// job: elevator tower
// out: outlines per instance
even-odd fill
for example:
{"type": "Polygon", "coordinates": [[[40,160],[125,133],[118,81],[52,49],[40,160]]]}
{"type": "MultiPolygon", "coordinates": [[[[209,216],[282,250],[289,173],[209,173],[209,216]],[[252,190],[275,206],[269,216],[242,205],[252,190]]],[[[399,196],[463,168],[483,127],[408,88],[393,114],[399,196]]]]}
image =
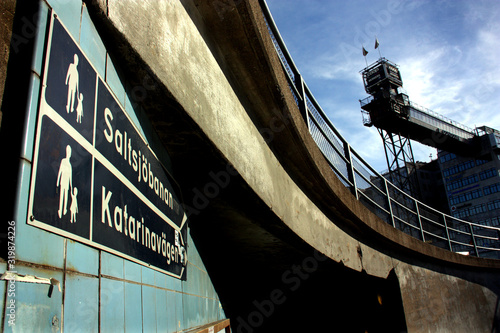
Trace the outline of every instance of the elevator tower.
{"type": "Polygon", "coordinates": [[[363,122],[365,126],[375,126],[383,140],[386,159],[388,167],[388,177],[390,181],[403,191],[415,197],[418,197],[418,187],[409,175],[411,174],[415,167],[415,163],[411,146],[410,135],[402,132],[402,128],[399,123],[402,121],[407,121],[409,117],[409,100],[407,95],[402,92],[403,82],[397,65],[384,58],[380,58],[377,62],[365,68],[362,72],[363,80],[366,92],[372,96],[364,100],[360,101],[363,111],[363,122]]]}

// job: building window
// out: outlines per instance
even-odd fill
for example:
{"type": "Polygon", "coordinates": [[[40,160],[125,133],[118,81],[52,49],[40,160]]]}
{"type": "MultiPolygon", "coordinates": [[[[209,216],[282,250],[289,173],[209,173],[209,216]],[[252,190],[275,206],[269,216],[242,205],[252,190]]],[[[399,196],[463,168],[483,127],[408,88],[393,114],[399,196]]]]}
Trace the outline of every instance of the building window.
{"type": "Polygon", "coordinates": [[[492,226],[499,226],[500,224],[500,217],[495,217],[493,218],[492,218],[489,225],[492,226]]]}
{"type": "Polygon", "coordinates": [[[476,165],[479,166],[481,165],[490,162],[487,160],[476,160],[476,165]]]}
{"type": "Polygon", "coordinates": [[[450,204],[453,205],[459,204],[467,201],[482,197],[482,192],[479,188],[475,190],[471,191],[459,194],[459,195],[454,196],[450,197],[450,204]]]}
{"type": "Polygon", "coordinates": [[[498,171],[496,168],[493,168],[486,170],[479,173],[479,176],[481,180],[483,180],[494,177],[499,175],[498,171]]]}
{"type": "Polygon", "coordinates": [[[465,186],[476,183],[479,181],[478,175],[476,174],[464,178],[453,182],[452,182],[446,185],[448,191],[452,191],[465,186]]]}
{"type": "Polygon", "coordinates": [[[500,190],[500,183],[495,183],[497,184],[494,184],[487,186],[483,188],[484,195],[488,195],[499,192],[500,190]]]}
{"type": "Polygon", "coordinates": [[[500,199],[498,200],[493,201],[489,203],[488,204],[488,210],[492,211],[493,210],[500,209],[500,199]]]}
{"type": "Polygon", "coordinates": [[[462,163],[446,169],[443,171],[443,175],[446,177],[453,175],[471,168],[475,167],[475,164],[473,160],[469,160],[469,161],[462,163]]]}
{"type": "Polygon", "coordinates": [[[440,163],[444,163],[447,162],[456,158],[456,155],[452,153],[449,153],[445,155],[440,157],[439,159],[440,163]]]}
{"type": "Polygon", "coordinates": [[[495,227],[500,225],[500,217],[494,217],[490,219],[487,219],[476,222],[478,224],[487,226],[491,226],[495,227]]]}
{"type": "MultiPolygon", "coordinates": [[[[478,205],[461,210],[457,211],[453,213],[453,216],[457,218],[464,218],[482,213],[487,212],[487,210],[491,210],[489,206],[491,204],[488,204],[488,208],[488,209],[487,208],[486,204],[481,204],[479,205],[478,205]]],[[[499,208],[500,206],[500,200],[498,200],[499,202],[499,208]]]]}

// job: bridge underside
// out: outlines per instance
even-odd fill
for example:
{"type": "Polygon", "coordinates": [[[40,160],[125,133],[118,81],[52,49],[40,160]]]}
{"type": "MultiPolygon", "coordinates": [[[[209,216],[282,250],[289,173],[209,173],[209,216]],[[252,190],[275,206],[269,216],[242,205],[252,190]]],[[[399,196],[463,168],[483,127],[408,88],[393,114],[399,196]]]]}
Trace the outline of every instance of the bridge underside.
{"type": "Polygon", "coordinates": [[[223,197],[211,204],[197,217],[192,217],[191,224],[193,238],[217,289],[227,315],[231,318],[234,331],[237,327],[239,332],[292,332],[303,331],[308,332],[325,329],[349,328],[349,332],[404,332],[406,325],[397,276],[392,273],[388,279],[377,278],[362,272],[358,272],[330,260],[314,250],[286,228],[274,214],[247,191],[236,184],[225,189],[223,197]]]}

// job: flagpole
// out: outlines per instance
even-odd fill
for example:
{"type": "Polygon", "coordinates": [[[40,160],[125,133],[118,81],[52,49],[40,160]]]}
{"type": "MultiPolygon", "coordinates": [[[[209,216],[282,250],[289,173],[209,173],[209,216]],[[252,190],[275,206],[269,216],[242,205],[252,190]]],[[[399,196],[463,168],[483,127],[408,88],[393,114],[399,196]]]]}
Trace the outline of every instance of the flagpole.
{"type": "Polygon", "coordinates": [[[379,43],[377,36],[375,36],[375,49],[378,49],[379,54],[380,58],[382,58],[380,50],[379,43]]]}
{"type": "Polygon", "coordinates": [[[364,45],[362,45],[362,51],[365,61],[366,67],[368,67],[366,56],[368,53],[364,47],[364,45]]]}

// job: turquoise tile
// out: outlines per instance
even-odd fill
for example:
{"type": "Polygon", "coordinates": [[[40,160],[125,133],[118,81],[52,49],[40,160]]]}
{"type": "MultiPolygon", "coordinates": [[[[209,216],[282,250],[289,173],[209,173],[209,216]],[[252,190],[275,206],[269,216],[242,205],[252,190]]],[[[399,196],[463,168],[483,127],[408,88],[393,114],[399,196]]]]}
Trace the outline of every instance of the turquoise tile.
{"type": "Polygon", "coordinates": [[[32,164],[22,159],[19,166],[18,185],[16,195],[16,205],[15,209],[16,215],[16,229],[23,228],[23,226],[27,220],[28,205],[30,184],[31,170],[32,164]]]}
{"type": "Polygon", "coordinates": [[[154,271],[155,277],[155,286],[162,288],[166,288],[167,283],[166,282],[166,276],[165,274],[158,271],[154,271]]]}
{"type": "Polygon", "coordinates": [[[215,313],[211,311],[215,309],[214,308],[212,300],[207,298],[202,298],[202,306],[204,315],[203,318],[206,323],[216,321],[212,318],[214,318],[215,313]]]}
{"type": "Polygon", "coordinates": [[[155,271],[145,266],[142,266],[142,283],[144,284],[153,285],[154,287],[155,283],[155,271]]]}
{"type": "Polygon", "coordinates": [[[146,286],[142,286],[142,295],[143,293],[142,302],[143,324],[143,332],[156,332],[156,293],[157,289],[152,287],[146,286]]]}
{"type": "Polygon", "coordinates": [[[186,329],[187,327],[184,322],[184,315],[183,298],[183,294],[179,293],[172,293],[173,296],[175,300],[175,313],[176,317],[177,329],[178,331],[186,329]]]}
{"type": "Polygon", "coordinates": [[[141,285],[129,283],[125,283],[125,322],[125,328],[126,332],[142,332],[142,296],[141,292],[142,288],[141,285]]]}
{"type": "MultiPolygon", "coordinates": [[[[48,297],[49,286],[45,284],[40,284],[21,282],[16,282],[13,288],[15,291],[15,296],[11,299],[15,299],[15,326],[9,326],[9,316],[5,316],[4,323],[4,332],[33,332],[34,327],[40,332],[54,332],[61,331],[61,325],[62,293],[55,287],[50,297],[48,297]]],[[[33,275],[43,278],[52,278],[56,279],[62,283],[63,276],[62,272],[34,268],[22,266],[16,266],[19,275],[33,275]]],[[[10,299],[8,296],[6,305],[10,306],[10,299]]],[[[7,286],[9,291],[11,286],[7,286]]]]}
{"type": "Polygon", "coordinates": [[[64,241],[62,237],[56,235],[37,228],[19,223],[18,225],[23,227],[16,230],[16,259],[33,263],[62,268],[64,267],[64,259],[63,255],[64,251],[64,241]]]}
{"type": "Polygon", "coordinates": [[[92,65],[94,66],[101,77],[105,78],[106,68],[106,49],[90,17],[86,6],[84,6],[82,12],[82,18],[80,38],[80,46],[92,65]]]}
{"type": "Polygon", "coordinates": [[[16,259],[24,261],[62,268],[64,267],[64,239],[58,236],[27,224],[28,202],[30,183],[31,164],[24,160],[21,160],[20,165],[21,169],[19,175],[16,204],[15,213],[16,211],[16,259]]]}
{"type": "Polygon", "coordinates": [[[128,260],[124,260],[124,278],[131,281],[138,282],[140,283],[142,280],[141,275],[142,269],[141,265],[138,264],[128,260]]]}
{"type": "Polygon", "coordinates": [[[209,322],[208,309],[209,311],[209,300],[205,298],[201,298],[200,296],[199,301],[199,308],[200,308],[199,312],[200,316],[199,321],[200,319],[200,323],[205,324],[209,322]]]}
{"type": "Polygon", "coordinates": [[[190,295],[183,294],[183,316],[185,328],[191,328],[199,325],[198,323],[200,322],[199,317],[200,313],[199,298],[194,296],[190,295]]]}
{"type": "MultiPolygon", "coordinates": [[[[168,332],[174,332],[180,329],[178,324],[176,311],[177,307],[176,301],[177,302],[178,301],[177,294],[178,293],[166,291],[166,297],[168,306],[166,310],[167,310],[165,315],[166,317],[168,332]]],[[[182,302],[182,299],[179,300],[182,302]]]]}
{"type": "Polygon", "coordinates": [[[69,332],[98,332],[98,317],[99,301],[98,297],[99,293],[99,279],[90,277],[66,273],[64,305],[64,331],[69,332]]]}
{"type": "Polygon", "coordinates": [[[35,135],[35,130],[38,111],[40,88],[40,80],[38,76],[32,73],[30,81],[30,91],[28,105],[27,116],[25,121],[24,132],[23,144],[21,153],[21,157],[29,161],[33,161],[33,154],[35,135]]]}
{"type": "Polygon", "coordinates": [[[32,68],[39,76],[41,76],[42,64],[44,53],[46,31],[48,24],[49,12],[49,8],[45,2],[40,2],[39,13],[37,25],[37,33],[35,39],[35,47],[32,68]]]}
{"type": "Polygon", "coordinates": [[[187,271],[187,277],[185,281],[183,283],[183,292],[193,294],[195,293],[195,286],[198,273],[198,269],[192,265],[188,262],[187,271]]]}
{"type": "MultiPolygon", "coordinates": [[[[6,290],[8,281],[0,281],[0,295],[5,295],[6,290]]],[[[3,273],[7,270],[7,264],[5,263],[0,263],[0,273],[4,274],[3,273]]],[[[2,300],[0,303],[0,311],[5,314],[4,308],[5,304],[2,298],[2,300]]]]}
{"type": "Polygon", "coordinates": [[[99,252],[95,249],[77,242],[71,240],[67,240],[66,263],[67,269],[75,271],[94,275],[98,275],[99,271],[99,252]]]}
{"type": "Polygon", "coordinates": [[[193,297],[193,310],[194,308],[193,315],[193,326],[198,326],[206,323],[204,321],[203,303],[203,299],[202,299],[198,297],[193,297]]]}
{"type": "Polygon", "coordinates": [[[182,291],[182,281],[179,279],[169,276],[167,276],[166,279],[166,288],[171,290],[178,291],[182,291]]]}
{"type": "Polygon", "coordinates": [[[186,282],[185,280],[183,291],[190,294],[199,295],[201,294],[201,285],[202,273],[198,268],[191,265],[191,266],[188,267],[188,274],[186,282]]]}
{"type": "Polygon", "coordinates": [[[49,5],[53,8],[54,11],[75,40],[79,41],[80,26],[81,18],[82,2],[77,0],[48,0],[49,5]]]}
{"type": "Polygon", "coordinates": [[[191,237],[190,233],[188,233],[188,242],[189,246],[188,251],[188,260],[194,265],[203,269],[204,269],[204,266],[200,256],[193,240],[191,237]]]}
{"type": "Polygon", "coordinates": [[[218,300],[214,299],[210,299],[210,317],[212,322],[215,321],[219,320],[218,316],[219,312],[219,304],[218,300]]]}
{"type": "Polygon", "coordinates": [[[210,294],[211,282],[206,272],[200,272],[200,287],[199,294],[202,296],[206,297],[210,297],[210,294]]]}
{"type": "Polygon", "coordinates": [[[168,314],[170,310],[170,307],[167,308],[167,293],[165,290],[157,289],[155,297],[156,297],[156,323],[157,331],[162,332],[174,332],[168,328],[168,314]]]}
{"type": "Polygon", "coordinates": [[[208,282],[206,293],[206,297],[214,299],[217,298],[217,295],[215,291],[209,276],[207,274],[207,284],[208,282]]]}
{"type": "Polygon", "coordinates": [[[221,301],[217,301],[218,305],[218,320],[221,320],[226,318],[226,316],[221,303],[219,302],[221,301]]]}
{"type": "Polygon", "coordinates": [[[105,79],[107,83],[111,89],[113,93],[123,108],[125,108],[125,89],[120,79],[117,71],[108,53],[106,64],[106,74],[105,79]]]}
{"type": "Polygon", "coordinates": [[[124,282],[120,281],[103,278],[101,278],[100,310],[100,330],[103,332],[124,332],[125,311],[124,300],[124,282]]]}
{"type": "Polygon", "coordinates": [[[119,278],[123,278],[124,274],[124,260],[121,258],[101,250],[101,274],[115,277],[119,278]]]}
{"type": "MultiPolygon", "coordinates": [[[[0,292],[2,296],[3,298],[5,294],[6,293],[8,281],[0,281],[0,292]]],[[[0,302],[0,311],[3,311],[0,313],[7,315],[5,316],[9,316],[9,313],[5,311],[5,303],[2,299],[2,302],[0,302]]],[[[6,271],[4,270],[2,270],[2,273],[6,271]]],[[[7,322],[9,319],[10,318],[7,318],[7,322]]]]}

